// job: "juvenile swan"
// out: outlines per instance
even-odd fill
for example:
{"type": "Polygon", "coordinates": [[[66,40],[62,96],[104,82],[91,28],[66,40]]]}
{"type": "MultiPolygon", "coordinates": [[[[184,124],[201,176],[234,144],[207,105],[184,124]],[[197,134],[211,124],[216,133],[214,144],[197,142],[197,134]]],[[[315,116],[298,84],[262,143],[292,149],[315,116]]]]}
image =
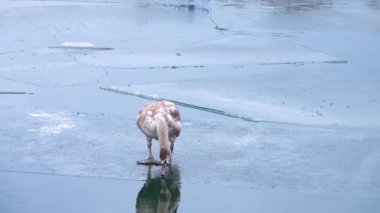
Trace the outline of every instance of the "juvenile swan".
{"type": "Polygon", "coordinates": [[[149,103],[143,106],[140,110],[137,117],[137,125],[141,131],[145,134],[147,142],[148,151],[149,151],[148,161],[153,163],[154,159],[151,151],[152,141],[153,138],[159,141],[159,146],[160,152],[159,156],[164,169],[166,169],[167,165],[170,161],[176,139],[180,135],[181,129],[181,122],[180,115],[178,109],[174,103],[167,101],[158,101],[149,103]]]}

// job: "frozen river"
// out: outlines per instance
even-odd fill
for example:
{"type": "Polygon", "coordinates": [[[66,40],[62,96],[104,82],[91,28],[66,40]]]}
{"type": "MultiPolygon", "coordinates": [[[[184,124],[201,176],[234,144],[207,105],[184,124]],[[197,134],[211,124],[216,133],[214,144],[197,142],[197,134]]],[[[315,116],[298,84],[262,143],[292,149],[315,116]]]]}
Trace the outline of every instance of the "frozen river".
{"type": "MultiPolygon", "coordinates": [[[[38,1],[0,0],[0,212],[161,212],[162,208],[184,212],[380,212],[380,45],[380,0],[213,0],[138,0],[38,1]],[[136,166],[136,161],[148,157],[145,138],[136,126],[135,118],[141,106],[148,101],[140,96],[169,99],[187,104],[199,106],[201,110],[180,106],[183,130],[176,144],[171,171],[164,185],[158,176],[160,167],[136,166]],[[171,197],[158,198],[162,184],[170,189],[171,197]],[[123,91],[134,95],[123,95],[103,90],[99,87],[123,91]]],[[[158,159],[158,146],[154,143],[153,153],[158,159]]]]}

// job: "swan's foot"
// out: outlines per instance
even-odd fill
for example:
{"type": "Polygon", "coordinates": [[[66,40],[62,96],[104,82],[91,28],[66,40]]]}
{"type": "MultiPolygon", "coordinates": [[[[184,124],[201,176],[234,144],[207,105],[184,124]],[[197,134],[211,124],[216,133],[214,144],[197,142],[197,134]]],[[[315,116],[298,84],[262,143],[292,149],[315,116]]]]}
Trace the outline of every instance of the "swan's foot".
{"type": "Polygon", "coordinates": [[[144,165],[162,165],[162,162],[157,160],[154,160],[152,157],[151,159],[149,158],[144,160],[139,160],[138,159],[137,164],[144,165]]]}

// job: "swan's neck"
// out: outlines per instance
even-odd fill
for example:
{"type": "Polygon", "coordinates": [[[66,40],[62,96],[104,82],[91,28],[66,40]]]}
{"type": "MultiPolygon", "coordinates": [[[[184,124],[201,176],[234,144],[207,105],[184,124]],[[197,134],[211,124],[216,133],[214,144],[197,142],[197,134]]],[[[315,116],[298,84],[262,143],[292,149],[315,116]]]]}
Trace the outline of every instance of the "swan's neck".
{"type": "Polygon", "coordinates": [[[167,162],[170,158],[171,153],[170,152],[170,144],[168,132],[168,126],[166,121],[162,114],[157,114],[156,116],[155,114],[155,119],[157,127],[157,133],[159,142],[160,152],[160,157],[162,161],[167,160],[167,162]]]}

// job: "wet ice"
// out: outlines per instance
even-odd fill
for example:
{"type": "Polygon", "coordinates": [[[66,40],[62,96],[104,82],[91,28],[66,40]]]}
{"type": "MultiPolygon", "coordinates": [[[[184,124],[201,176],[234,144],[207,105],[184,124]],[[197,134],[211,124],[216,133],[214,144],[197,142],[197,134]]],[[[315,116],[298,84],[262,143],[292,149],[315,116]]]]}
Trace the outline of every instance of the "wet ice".
{"type": "MultiPolygon", "coordinates": [[[[348,205],[340,199],[369,203],[373,213],[378,206],[369,196],[376,200],[379,196],[380,161],[379,128],[379,87],[380,77],[378,73],[379,27],[379,4],[374,1],[156,1],[75,2],[37,1],[4,1],[0,7],[0,91],[27,91],[34,95],[0,94],[0,163],[1,177],[10,183],[2,186],[0,191],[16,195],[6,205],[18,204],[17,195],[21,194],[38,203],[38,195],[31,199],[22,189],[15,186],[22,179],[8,171],[26,172],[123,180],[132,180],[133,195],[128,194],[128,207],[119,205],[120,209],[134,210],[137,195],[147,177],[147,168],[135,165],[136,160],[146,157],[146,144],[135,124],[136,113],[147,100],[100,90],[99,86],[113,86],[143,95],[154,95],[210,108],[252,117],[265,122],[254,123],[182,107],[183,131],[178,141],[172,163],[180,169],[183,201],[178,208],[189,212],[189,197],[196,200],[191,188],[197,188],[206,195],[220,190],[247,193],[242,189],[268,190],[271,195],[245,196],[247,200],[274,199],[281,189],[295,197],[305,193],[327,198],[332,194],[340,207],[348,205]],[[49,47],[77,47],[80,42],[92,43],[95,47],[112,48],[108,50],[77,48],[63,49],[49,47]]],[[[83,181],[82,185],[94,188],[91,181],[80,178],[61,182],[68,185],[83,181]]],[[[199,205],[200,211],[215,208],[199,205]]],[[[83,43],[79,47],[94,47],[83,43]]],[[[152,172],[158,172],[159,168],[153,167],[152,172]]],[[[230,207],[231,211],[242,209],[230,207]]],[[[26,175],[31,180],[36,176],[26,175]]],[[[48,194],[54,191],[43,191],[48,194]]]]}

